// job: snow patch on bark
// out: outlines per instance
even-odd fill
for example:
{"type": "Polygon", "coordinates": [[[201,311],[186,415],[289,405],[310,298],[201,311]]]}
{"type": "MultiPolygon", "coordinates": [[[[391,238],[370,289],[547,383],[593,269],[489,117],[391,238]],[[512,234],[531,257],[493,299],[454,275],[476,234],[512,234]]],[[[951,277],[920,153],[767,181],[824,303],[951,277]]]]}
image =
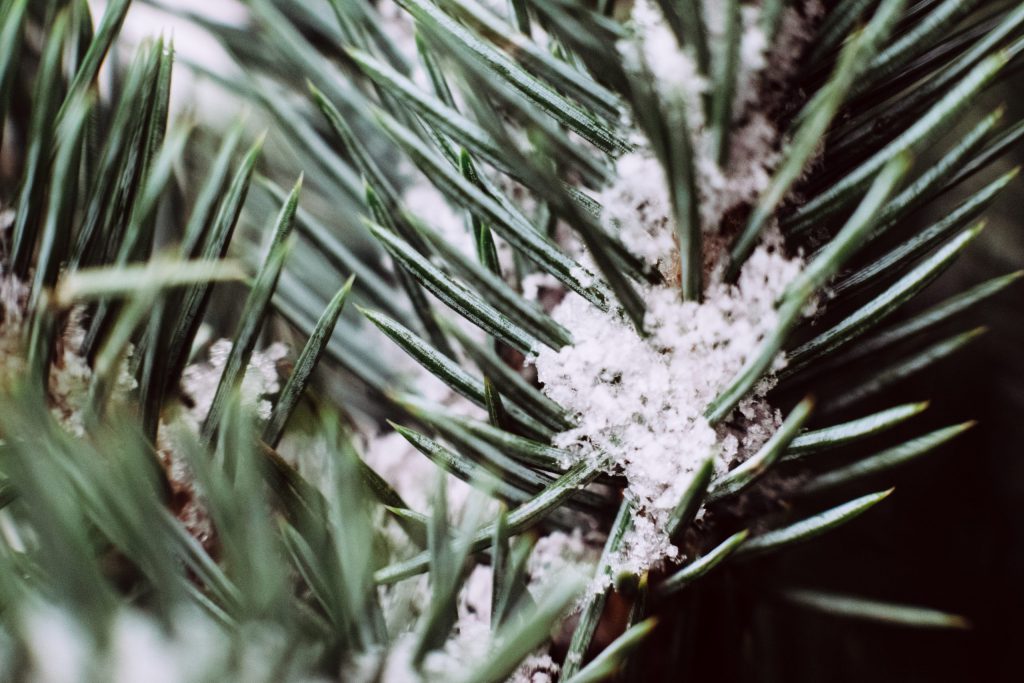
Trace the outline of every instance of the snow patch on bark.
{"type": "MultiPolygon", "coordinates": [[[[717,475],[725,473],[733,463],[745,458],[768,438],[777,425],[778,415],[763,400],[772,380],[762,381],[727,426],[713,427],[703,415],[708,406],[756,352],[777,321],[776,300],[789,282],[800,272],[802,261],[786,257],[778,248],[762,246],[752,255],[735,286],[716,281],[707,288],[703,302],[682,302],[675,288],[652,288],[646,292],[648,311],[645,324],[650,336],[642,338],[622,315],[603,313],[580,298],[569,296],[552,312],[556,320],[573,331],[576,344],[558,350],[542,349],[536,357],[536,368],[545,393],[573,414],[576,426],[556,436],[553,444],[573,452],[579,460],[611,456],[610,473],[624,474],[628,482],[625,493],[639,513],[633,532],[627,540],[626,564],[641,571],[660,559],[674,559],[678,553],[664,532],[665,524],[696,471],[706,459],[713,456],[717,475]]],[[[781,355],[776,361],[775,370],[785,365],[781,355]]]]}
{"type": "MultiPolygon", "coordinates": [[[[76,436],[85,435],[85,421],[89,407],[89,389],[93,375],[92,369],[81,350],[85,335],[80,309],[75,308],[68,312],[54,346],[47,381],[47,397],[52,415],[68,432],[76,436]]],[[[29,286],[14,276],[0,272],[0,389],[9,390],[24,379],[28,370],[25,343],[30,322],[27,310],[30,292],[29,286]]],[[[120,364],[110,399],[113,403],[123,403],[137,384],[129,371],[129,360],[133,349],[129,346],[120,364]]]]}
{"type": "MultiPolygon", "coordinates": [[[[812,37],[811,27],[821,13],[819,0],[800,2],[802,12],[790,6],[783,11],[774,46],[770,47],[762,29],[760,7],[745,4],[741,9],[741,43],[727,165],[720,166],[712,153],[712,134],[704,116],[704,99],[709,87],[707,78],[699,72],[692,50],[681,47],[654,0],[636,0],[631,16],[632,36],[619,43],[625,65],[643,79],[648,73],[655,78],[661,91],[682,100],[693,144],[695,181],[699,202],[702,231],[711,236],[721,231],[723,219],[732,209],[753,203],[766,188],[779,161],[784,136],[770,114],[780,106],[780,92],[786,91],[805,45],[812,37]]],[[[635,150],[617,159],[615,179],[598,197],[606,225],[649,267],[658,267],[669,280],[678,276],[674,217],[666,177],[646,139],[637,135],[635,150]]],[[[725,30],[720,3],[704,2],[705,13],[711,39],[725,30]]]]}

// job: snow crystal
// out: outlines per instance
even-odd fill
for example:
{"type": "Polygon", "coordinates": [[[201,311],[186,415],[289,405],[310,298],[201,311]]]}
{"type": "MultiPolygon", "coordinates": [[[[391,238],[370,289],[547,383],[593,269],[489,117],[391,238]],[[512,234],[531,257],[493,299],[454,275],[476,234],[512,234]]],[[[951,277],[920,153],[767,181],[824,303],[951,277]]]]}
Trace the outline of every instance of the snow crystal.
{"type": "MultiPolygon", "coordinates": [[[[279,377],[277,366],[288,354],[288,346],[275,342],[265,350],[253,352],[241,384],[240,393],[242,404],[254,410],[258,417],[264,420],[270,417],[272,406],[269,398],[280,390],[279,377]]],[[[232,347],[232,342],[226,339],[220,339],[210,346],[207,362],[189,365],[182,374],[182,390],[191,400],[193,407],[191,411],[197,422],[201,423],[209,411],[232,347]]]]}
{"type": "Polygon", "coordinates": [[[745,5],[741,8],[743,29],[740,46],[740,61],[746,72],[757,72],[765,67],[766,55],[768,47],[767,38],[760,26],[761,14],[757,8],[745,5]]]}
{"type": "MultiPolygon", "coordinates": [[[[646,69],[663,88],[670,88],[684,97],[692,115],[699,115],[701,108],[699,104],[701,96],[707,91],[708,83],[699,73],[695,62],[689,52],[681,48],[677,39],[659,8],[652,0],[637,0],[634,4],[631,16],[634,31],[637,37],[636,41],[623,41],[619,46],[626,65],[635,70],[646,69]]],[[[700,125],[703,121],[690,121],[691,125],[700,125]]]]}
{"type": "MultiPolygon", "coordinates": [[[[175,442],[174,429],[179,428],[197,434],[208,413],[232,346],[229,340],[221,339],[210,346],[207,360],[187,366],[182,374],[181,391],[188,404],[166,412],[162,417],[157,440],[157,452],[164,467],[173,496],[176,516],[194,538],[204,545],[213,539],[213,528],[190,467],[175,442]]],[[[276,342],[262,351],[256,350],[252,354],[241,384],[240,393],[242,405],[251,410],[261,419],[269,418],[273,407],[269,399],[281,389],[278,365],[288,354],[288,346],[276,342]]]]}
{"type": "MultiPolygon", "coordinates": [[[[711,131],[707,128],[703,113],[703,97],[709,85],[699,73],[691,51],[680,46],[656,4],[651,0],[636,0],[631,13],[634,36],[619,43],[626,65],[643,77],[644,69],[656,78],[662,90],[672,90],[682,95],[693,144],[695,173],[702,228],[706,233],[718,233],[723,217],[735,207],[751,203],[764,191],[779,160],[783,135],[767,112],[780,105],[776,100],[797,65],[797,59],[812,34],[808,25],[818,17],[818,0],[802,2],[804,14],[791,7],[785,10],[775,48],[770,51],[760,23],[760,8],[746,5],[741,8],[742,30],[728,162],[723,169],[712,154],[711,131]]],[[[605,222],[639,258],[650,266],[657,264],[668,280],[678,275],[678,260],[674,252],[674,223],[665,175],[648,144],[641,137],[635,151],[618,159],[616,179],[601,195],[605,222]]],[[[720,2],[704,2],[705,14],[712,39],[725,30],[720,2]]]]}
{"type": "Polygon", "coordinates": [[[555,531],[538,539],[527,563],[527,571],[529,578],[528,587],[532,595],[539,596],[544,594],[558,581],[564,579],[567,573],[588,576],[592,575],[599,559],[603,543],[593,543],[593,539],[585,538],[581,529],[577,527],[570,533],[555,531]]]}
{"type": "MultiPolygon", "coordinates": [[[[48,378],[48,398],[52,415],[67,431],[77,436],[85,435],[85,419],[89,403],[89,389],[92,379],[92,370],[81,351],[85,331],[81,323],[81,310],[76,308],[68,313],[55,345],[48,378]]],[[[0,273],[0,389],[10,389],[24,377],[27,370],[25,349],[23,345],[29,320],[27,309],[30,289],[28,285],[14,277],[0,273]]],[[[129,360],[133,348],[129,346],[121,362],[111,396],[113,402],[122,402],[137,384],[129,371],[129,360]]]]}
{"type": "MultiPolygon", "coordinates": [[[[788,258],[778,249],[763,245],[751,256],[735,286],[716,281],[708,287],[703,303],[681,301],[674,287],[650,288],[646,294],[648,310],[645,324],[650,336],[645,339],[620,315],[603,313],[578,297],[569,296],[552,312],[556,320],[573,331],[576,344],[557,351],[542,349],[535,360],[544,393],[573,413],[576,426],[554,437],[554,445],[572,451],[580,460],[610,454],[613,472],[624,474],[628,482],[626,494],[636,506],[639,519],[626,544],[636,546],[626,553],[640,566],[677,555],[664,533],[664,524],[689,483],[691,474],[711,455],[719,475],[759,443],[729,437],[728,427],[714,428],[702,415],[709,404],[757,351],[764,337],[777,324],[776,299],[801,268],[801,260],[788,258]]],[[[772,424],[755,432],[762,442],[774,429],[775,413],[769,407],[755,408],[770,385],[762,383],[732,422],[757,431],[757,421],[768,419],[772,424]]]]}
{"type": "Polygon", "coordinates": [[[560,667],[548,654],[539,655],[533,654],[526,659],[507,681],[507,683],[554,683],[558,678],[560,667]]]}
{"type": "MultiPolygon", "coordinates": [[[[489,566],[477,565],[470,574],[458,598],[458,618],[444,646],[427,654],[419,670],[413,666],[412,657],[417,641],[417,633],[411,630],[397,636],[387,651],[377,650],[358,654],[343,667],[341,679],[355,683],[443,683],[454,679],[463,679],[469,667],[485,661],[494,643],[490,622],[492,571],[489,566]]],[[[554,683],[560,668],[544,649],[528,655],[508,679],[506,683],[554,683]]],[[[421,610],[425,612],[431,597],[425,581],[418,593],[421,610]]]]}
{"type": "Polygon", "coordinates": [[[531,273],[523,278],[521,285],[522,291],[522,296],[529,301],[541,301],[543,294],[543,290],[559,290],[561,286],[560,282],[553,276],[547,273],[531,273]]]}
{"type": "MultiPolygon", "coordinates": [[[[732,237],[722,224],[730,212],[752,204],[767,186],[779,161],[783,135],[776,123],[780,100],[821,11],[819,0],[809,0],[784,10],[776,43],[770,50],[760,24],[760,7],[745,5],[741,8],[742,31],[728,163],[723,168],[712,155],[711,136],[703,117],[703,96],[708,84],[697,71],[695,55],[680,46],[654,0],[636,0],[631,13],[633,36],[619,43],[627,68],[654,76],[661,91],[671,90],[683,99],[693,143],[696,184],[704,242],[704,275],[708,285],[702,302],[682,302],[675,287],[656,287],[646,290],[648,338],[641,338],[620,313],[603,314],[576,296],[567,296],[552,313],[573,334],[576,344],[557,351],[542,349],[535,361],[544,392],[576,415],[576,426],[556,436],[553,442],[581,459],[611,455],[611,472],[626,475],[626,494],[638,514],[615,563],[624,571],[641,571],[679,554],[665,533],[665,523],[698,467],[711,456],[718,476],[759,448],[779,426],[780,416],[763,398],[772,385],[770,373],[721,425],[709,425],[703,412],[756,352],[777,321],[776,299],[802,268],[802,260],[785,256],[781,237],[772,225],[733,286],[721,282],[723,255],[732,237]]],[[[603,221],[644,264],[659,269],[669,284],[677,281],[679,272],[675,222],[666,176],[650,146],[642,138],[634,150],[617,160],[615,180],[599,195],[603,221]]],[[[711,39],[726,31],[721,2],[703,2],[711,39]]],[[[785,364],[781,354],[773,369],[785,364]]]]}
{"type": "Polygon", "coordinates": [[[598,199],[604,209],[603,216],[605,221],[618,228],[618,235],[623,244],[633,254],[650,267],[671,263],[676,249],[674,222],[665,174],[660,163],[648,152],[630,152],[619,158],[616,165],[616,181],[602,192],[598,199]]]}
{"type": "MultiPolygon", "coordinates": [[[[723,170],[709,154],[699,154],[696,158],[701,221],[704,231],[712,233],[719,231],[721,220],[729,210],[737,206],[753,203],[767,187],[773,172],[781,157],[777,149],[780,135],[774,124],[762,112],[752,112],[742,126],[735,128],[730,138],[730,164],[728,169],[723,170]]],[[[706,136],[701,143],[706,146],[707,140],[706,136]]]]}

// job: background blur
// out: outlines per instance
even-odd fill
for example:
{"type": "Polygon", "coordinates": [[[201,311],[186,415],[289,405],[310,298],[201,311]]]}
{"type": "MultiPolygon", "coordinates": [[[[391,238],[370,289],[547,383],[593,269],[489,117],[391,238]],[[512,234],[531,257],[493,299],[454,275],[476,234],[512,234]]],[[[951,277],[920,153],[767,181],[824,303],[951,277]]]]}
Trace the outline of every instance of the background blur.
{"type": "MultiPolygon", "coordinates": [[[[755,671],[736,672],[744,681],[1023,681],[1019,648],[1024,647],[1024,361],[1024,290],[1020,281],[953,324],[954,331],[985,325],[989,332],[927,374],[907,381],[875,402],[877,410],[900,402],[932,399],[931,408],[915,422],[917,433],[976,418],[979,425],[935,452],[885,477],[875,488],[858,487],[861,492],[895,484],[895,494],[854,523],[751,571],[778,572],[793,584],[936,608],[965,615],[974,626],[968,631],[924,631],[839,619],[784,605],[772,609],[770,617],[753,616],[756,633],[766,629],[775,649],[770,656],[754,657],[755,671]]],[[[911,305],[917,311],[993,276],[1024,268],[1024,181],[1019,177],[986,213],[989,226],[956,264],[911,305]]],[[[1004,102],[1011,121],[1024,115],[1024,76],[1015,73],[978,102],[976,118],[1004,102]]],[[[943,206],[918,217],[924,228],[975,189],[1024,160],[1024,150],[1018,145],[1003,161],[952,193],[943,206]]]]}

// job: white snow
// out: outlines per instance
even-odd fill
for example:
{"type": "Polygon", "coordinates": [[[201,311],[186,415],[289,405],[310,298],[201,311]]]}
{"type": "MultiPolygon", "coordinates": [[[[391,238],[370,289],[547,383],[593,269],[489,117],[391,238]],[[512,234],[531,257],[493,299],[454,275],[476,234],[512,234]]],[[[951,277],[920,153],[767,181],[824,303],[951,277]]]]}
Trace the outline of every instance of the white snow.
{"type": "Polygon", "coordinates": [[[588,576],[592,575],[599,559],[603,539],[589,539],[580,528],[574,528],[570,534],[563,531],[554,531],[538,539],[527,563],[527,572],[529,576],[528,590],[536,597],[542,595],[567,573],[588,576]]]}
{"type": "MultiPolygon", "coordinates": [[[[105,639],[97,641],[97,624],[84,628],[70,611],[47,604],[29,604],[21,617],[20,629],[28,650],[24,680],[34,683],[76,683],[99,680],[115,683],[199,683],[210,680],[211,672],[222,672],[233,680],[269,681],[268,672],[277,671],[290,646],[281,627],[269,623],[246,623],[234,634],[229,634],[206,616],[196,611],[186,610],[172,614],[167,628],[140,610],[123,609],[114,614],[105,639]]],[[[273,680],[311,683],[316,679],[289,674],[273,680]]]]}
{"type": "MultiPolygon", "coordinates": [[[[705,77],[699,73],[691,49],[681,48],[654,0],[636,0],[631,17],[633,37],[619,43],[625,62],[642,79],[646,70],[657,80],[662,92],[675,92],[682,98],[693,143],[695,174],[702,227],[706,233],[718,233],[722,219],[730,209],[754,201],[766,187],[779,161],[783,135],[764,112],[774,93],[763,85],[783,84],[797,66],[795,57],[810,36],[806,20],[792,7],[783,13],[777,49],[770,50],[760,24],[760,8],[746,4],[741,9],[742,31],[728,163],[723,169],[711,153],[711,133],[704,118],[703,97],[709,86],[705,77]]],[[[653,152],[640,135],[637,150],[618,159],[616,179],[601,195],[605,222],[648,266],[656,263],[669,278],[679,270],[673,250],[674,226],[666,181],[653,152]]],[[[704,2],[711,40],[724,30],[719,2],[704,2]]],[[[807,0],[809,16],[816,16],[817,0],[807,0]]]]}
{"type": "MultiPolygon", "coordinates": [[[[79,436],[85,434],[85,419],[89,401],[89,389],[92,379],[92,369],[80,349],[86,333],[81,323],[81,310],[73,309],[68,314],[56,343],[48,377],[48,397],[52,414],[62,426],[72,434],[79,436]]],[[[0,272],[0,389],[9,389],[24,378],[27,368],[24,341],[27,336],[29,286],[11,275],[0,272]]],[[[110,398],[114,402],[122,402],[137,384],[128,371],[128,361],[133,349],[129,346],[119,368],[117,379],[110,398]]]]}
{"type": "MultiPolygon", "coordinates": [[[[181,429],[197,434],[208,413],[232,346],[230,340],[220,339],[209,347],[207,360],[194,363],[186,367],[182,376],[181,389],[190,406],[181,405],[165,411],[161,418],[157,441],[157,452],[167,474],[169,485],[181,503],[176,516],[193,537],[205,544],[213,538],[213,527],[192,472],[177,443],[175,431],[181,429]]],[[[240,393],[242,404],[262,420],[270,417],[272,407],[269,398],[281,390],[278,365],[288,354],[288,346],[276,342],[265,349],[253,351],[241,384],[240,393]]]]}
{"type": "MultiPolygon", "coordinates": [[[[771,409],[745,405],[745,412],[754,418],[743,441],[713,428],[702,415],[710,403],[753,355],[776,322],[775,300],[801,267],[801,260],[788,258],[778,249],[762,245],[751,258],[735,286],[717,282],[708,287],[703,303],[681,301],[674,287],[652,288],[646,293],[648,338],[641,338],[624,317],[602,313],[577,296],[566,297],[553,314],[556,320],[573,331],[576,343],[559,351],[541,349],[535,363],[545,394],[574,413],[577,426],[556,436],[554,445],[571,450],[579,459],[611,454],[614,472],[625,474],[628,484],[626,494],[635,502],[640,519],[630,541],[637,546],[630,554],[642,569],[663,558],[673,558],[678,554],[664,534],[664,523],[690,481],[690,476],[707,457],[714,456],[716,472],[724,473],[735,460],[743,458],[772,432],[777,415],[771,409]]],[[[762,383],[748,403],[758,404],[770,385],[762,383]]],[[[742,424],[749,419],[742,411],[735,419],[742,424]]]]}
{"type": "MultiPolygon", "coordinates": [[[[626,475],[626,494],[638,513],[616,562],[619,570],[638,572],[679,556],[665,532],[665,523],[698,467],[711,456],[719,476],[751,454],[777,429],[781,417],[763,398],[773,383],[771,372],[722,425],[710,425],[703,413],[759,348],[764,337],[776,326],[776,300],[802,267],[802,259],[787,257],[778,230],[771,226],[733,286],[721,282],[722,257],[732,237],[723,230],[723,217],[735,208],[751,204],[766,187],[779,160],[784,137],[771,118],[780,89],[797,65],[794,57],[810,37],[806,23],[817,16],[819,2],[808,0],[802,10],[787,8],[781,19],[778,43],[770,50],[760,24],[760,7],[746,4],[741,8],[742,32],[728,164],[722,168],[710,154],[710,132],[704,122],[702,96],[709,84],[697,72],[695,54],[679,45],[653,0],[636,0],[631,13],[633,36],[619,44],[628,68],[654,75],[662,92],[673,91],[685,105],[693,143],[696,181],[704,242],[705,293],[702,302],[682,302],[675,286],[679,269],[672,204],[664,171],[646,141],[617,161],[615,180],[599,195],[605,224],[648,266],[660,269],[668,285],[645,290],[647,338],[641,338],[621,313],[604,314],[576,296],[568,295],[552,313],[572,333],[576,343],[559,351],[541,349],[534,362],[545,393],[576,416],[575,427],[554,437],[554,445],[570,450],[578,460],[611,455],[611,472],[626,475]]],[[[712,41],[725,30],[720,3],[703,2],[712,41]]],[[[781,354],[772,370],[785,364],[781,354]]]]}
{"type": "Polygon", "coordinates": [[[24,615],[22,627],[23,636],[28,648],[28,680],[32,683],[75,683],[86,680],[85,674],[91,651],[87,632],[66,612],[50,605],[42,605],[24,615]]]}
{"type": "MultiPolygon", "coordinates": [[[[288,354],[288,347],[280,343],[273,343],[263,351],[253,351],[241,384],[240,394],[243,405],[253,410],[258,417],[264,420],[270,417],[272,405],[269,399],[280,390],[278,365],[288,354]]],[[[226,363],[232,348],[232,341],[221,338],[209,347],[207,361],[188,366],[182,374],[182,389],[191,400],[194,406],[191,411],[197,422],[201,423],[208,413],[226,363]]]]}
{"type": "Polygon", "coordinates": [[[660,164],[649,151],[628,153],[619,158],[616,165],[616,180],[597,198],[603,207],[603,219],[616,229],[623,245],[650,267],[665,266],[674,262],[676,248],[675,231],[671,202],[667,190],[665,173],[660,164]]]}

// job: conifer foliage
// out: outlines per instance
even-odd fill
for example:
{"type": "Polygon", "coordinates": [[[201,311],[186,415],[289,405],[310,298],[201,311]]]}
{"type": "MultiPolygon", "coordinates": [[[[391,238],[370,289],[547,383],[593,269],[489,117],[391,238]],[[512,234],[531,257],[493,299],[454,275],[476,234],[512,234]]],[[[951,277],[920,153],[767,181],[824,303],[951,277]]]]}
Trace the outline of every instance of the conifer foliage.
{"type": "MultiPolygon", "coordinates": [[[[706,615],[731,609],[722,593],[761,560],[854,519],[892,494],[888,473],[957,437],[974,422],[914,431],[925,402],[870,409],[890,388],[964,348],[984,330],[958,328],[957,316],[1014,283],[1018,273],[1000,274],[914,315],[902,308],[956,260],[983,228],[983,212],[1017,174],[989,170],[1024,135],[1024,123],[976,107],[981,93],[1022,65],[1024,4],[947,0],[245,0],[234,24],[151,0],[214,36],[231,65],[177,56],[167,34],[129,50],[120,35],[133,1],[0,0],[0,680],[530,681],[670,680],[687,666],[706,615]],[[174,116],[173,79],[211,82],[223,98],[174,116]],[[956,192],[961,202],[938,222],[922,227],[923,210],[956,192]],[[211,124],[206,107],[248,110],[233,126],[211,124]]],[[[930,628],[962,628],[964,619],[926,606],[892,604],[764,580],[752,598],[835,615],[930,628]]],[[[738,636],[726,651],[750,656],[738,636]]]]}

